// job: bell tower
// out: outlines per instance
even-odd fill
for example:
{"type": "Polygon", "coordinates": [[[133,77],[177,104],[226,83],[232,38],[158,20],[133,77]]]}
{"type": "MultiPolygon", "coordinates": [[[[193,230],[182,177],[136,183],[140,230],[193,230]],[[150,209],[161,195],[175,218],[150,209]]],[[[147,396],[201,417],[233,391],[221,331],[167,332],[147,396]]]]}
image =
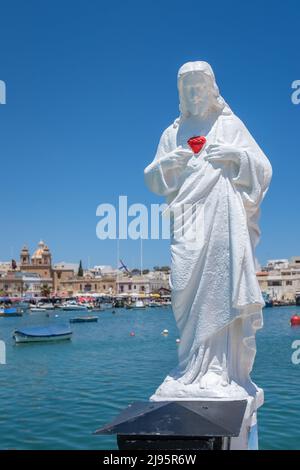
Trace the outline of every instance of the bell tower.
{"type": "Polygon", "coordinates": [[[42,264],[46,266],[51,266],[51,254],[49,249],[47,245],[44,245],[42,256],[42,264]]]}
{"type": "Polygon", "coordinates": [[[20,256],[20,260],[21,268],[30,265],[30,256],[29,251],[27,246],[24,246],[21,251],[20,256]]]}

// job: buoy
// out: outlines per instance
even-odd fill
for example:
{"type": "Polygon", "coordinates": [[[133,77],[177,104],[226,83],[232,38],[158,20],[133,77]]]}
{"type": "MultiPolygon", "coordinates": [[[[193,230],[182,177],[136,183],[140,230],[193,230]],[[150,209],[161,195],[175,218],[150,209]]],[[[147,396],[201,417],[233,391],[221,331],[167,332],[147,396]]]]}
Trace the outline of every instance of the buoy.
{"type": "Polygon", "coordinates": [[[135,336],[135,332],[131,331],[133,332],[130,332],[130,336],[133,336],[131,337],[135,336]]]}
{"type": "Polygon", "coordinates": [[[55,314],[55,318],[58,318],[60,316],[57,314],[55,314]]]}
{"type": "Polygon", "coordinates": [[[164,329],[161,334],[166,336],[167,335],[169,334],[169,331],[166,329],[164,329]]]}
{"type": "Polygon", "coordinates": [[[299,315],[295,315],[293,316],[292,316],[290,320],[291,326],[295,326],[299,325],[300,327],[300,317],[299,315]]]}
{"type": "Polygon", "coordinates": [[[180,339],[178,337],[176,340],[177,345],[178,344],[180,343],[180,339]]]}

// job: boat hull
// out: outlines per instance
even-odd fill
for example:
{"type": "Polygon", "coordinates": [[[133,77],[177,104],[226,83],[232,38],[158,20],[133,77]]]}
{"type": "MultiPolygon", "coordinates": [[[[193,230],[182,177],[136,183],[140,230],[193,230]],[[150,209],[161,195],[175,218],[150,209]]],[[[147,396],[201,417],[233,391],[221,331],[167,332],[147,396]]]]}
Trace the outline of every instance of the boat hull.
{"type": "Polygon", "coordinates": [[[81,323],[92,322],[96,322],[98,321],[98,317],[92,316],[94,317],[81,317],[73,318],[68,321],[71,323],[81,323]]]}
{"type": "Polygon", "coordinates": [[[68,333],[60,335],[39,336],[30,336],[19,333],[14,333],[13,337],[16,343],[20,343],[39,342],[52,342],[57,341],[70,340],[72,335],[72,333],[68,333]]]}
{"type": "Polygon", "coordinates": [[[67,311],[86,311],[87,309],[87,307],[83,306],[66,306],[62,307],[62,310],[67,311]]]}

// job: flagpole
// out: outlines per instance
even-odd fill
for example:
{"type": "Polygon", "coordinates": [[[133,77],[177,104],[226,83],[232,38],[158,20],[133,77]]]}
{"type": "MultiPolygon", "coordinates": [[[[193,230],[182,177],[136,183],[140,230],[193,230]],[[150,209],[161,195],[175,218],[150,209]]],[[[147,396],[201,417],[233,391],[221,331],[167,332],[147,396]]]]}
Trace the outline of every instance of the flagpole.
{"type": "Polygon", "coordinates": [[[119,238],[117,238],[117,266],[116,264],[117,272],[117,290],[116,288],[117,292],[116,292],[118,295],[119,291],[119,283],[118,285],[119,277],[119,267],[118,269],[120,253],[119,238]]]}
{"type": "Polygon", "coordinates": [[[142,237],[141,235],[140,242],[140,267],[141,277],[143,273],[143,250],[142,237]]]}

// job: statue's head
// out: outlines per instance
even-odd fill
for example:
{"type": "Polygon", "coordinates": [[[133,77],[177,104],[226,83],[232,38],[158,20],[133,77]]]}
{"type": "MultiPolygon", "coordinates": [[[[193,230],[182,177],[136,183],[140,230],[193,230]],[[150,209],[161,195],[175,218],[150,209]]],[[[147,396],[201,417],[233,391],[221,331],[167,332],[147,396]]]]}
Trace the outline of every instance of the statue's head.
{"type": "Polygon", "coordinates": [[[208,63],[201,61],[187,62],[179,69],[178,76],[178,85],[180,104],[180,111],[183,116],[203,116],[207,115],[211,112],[222,112],[225,105],[224,99],[220,96],[213,71],[211,67],[208,63]]]}

